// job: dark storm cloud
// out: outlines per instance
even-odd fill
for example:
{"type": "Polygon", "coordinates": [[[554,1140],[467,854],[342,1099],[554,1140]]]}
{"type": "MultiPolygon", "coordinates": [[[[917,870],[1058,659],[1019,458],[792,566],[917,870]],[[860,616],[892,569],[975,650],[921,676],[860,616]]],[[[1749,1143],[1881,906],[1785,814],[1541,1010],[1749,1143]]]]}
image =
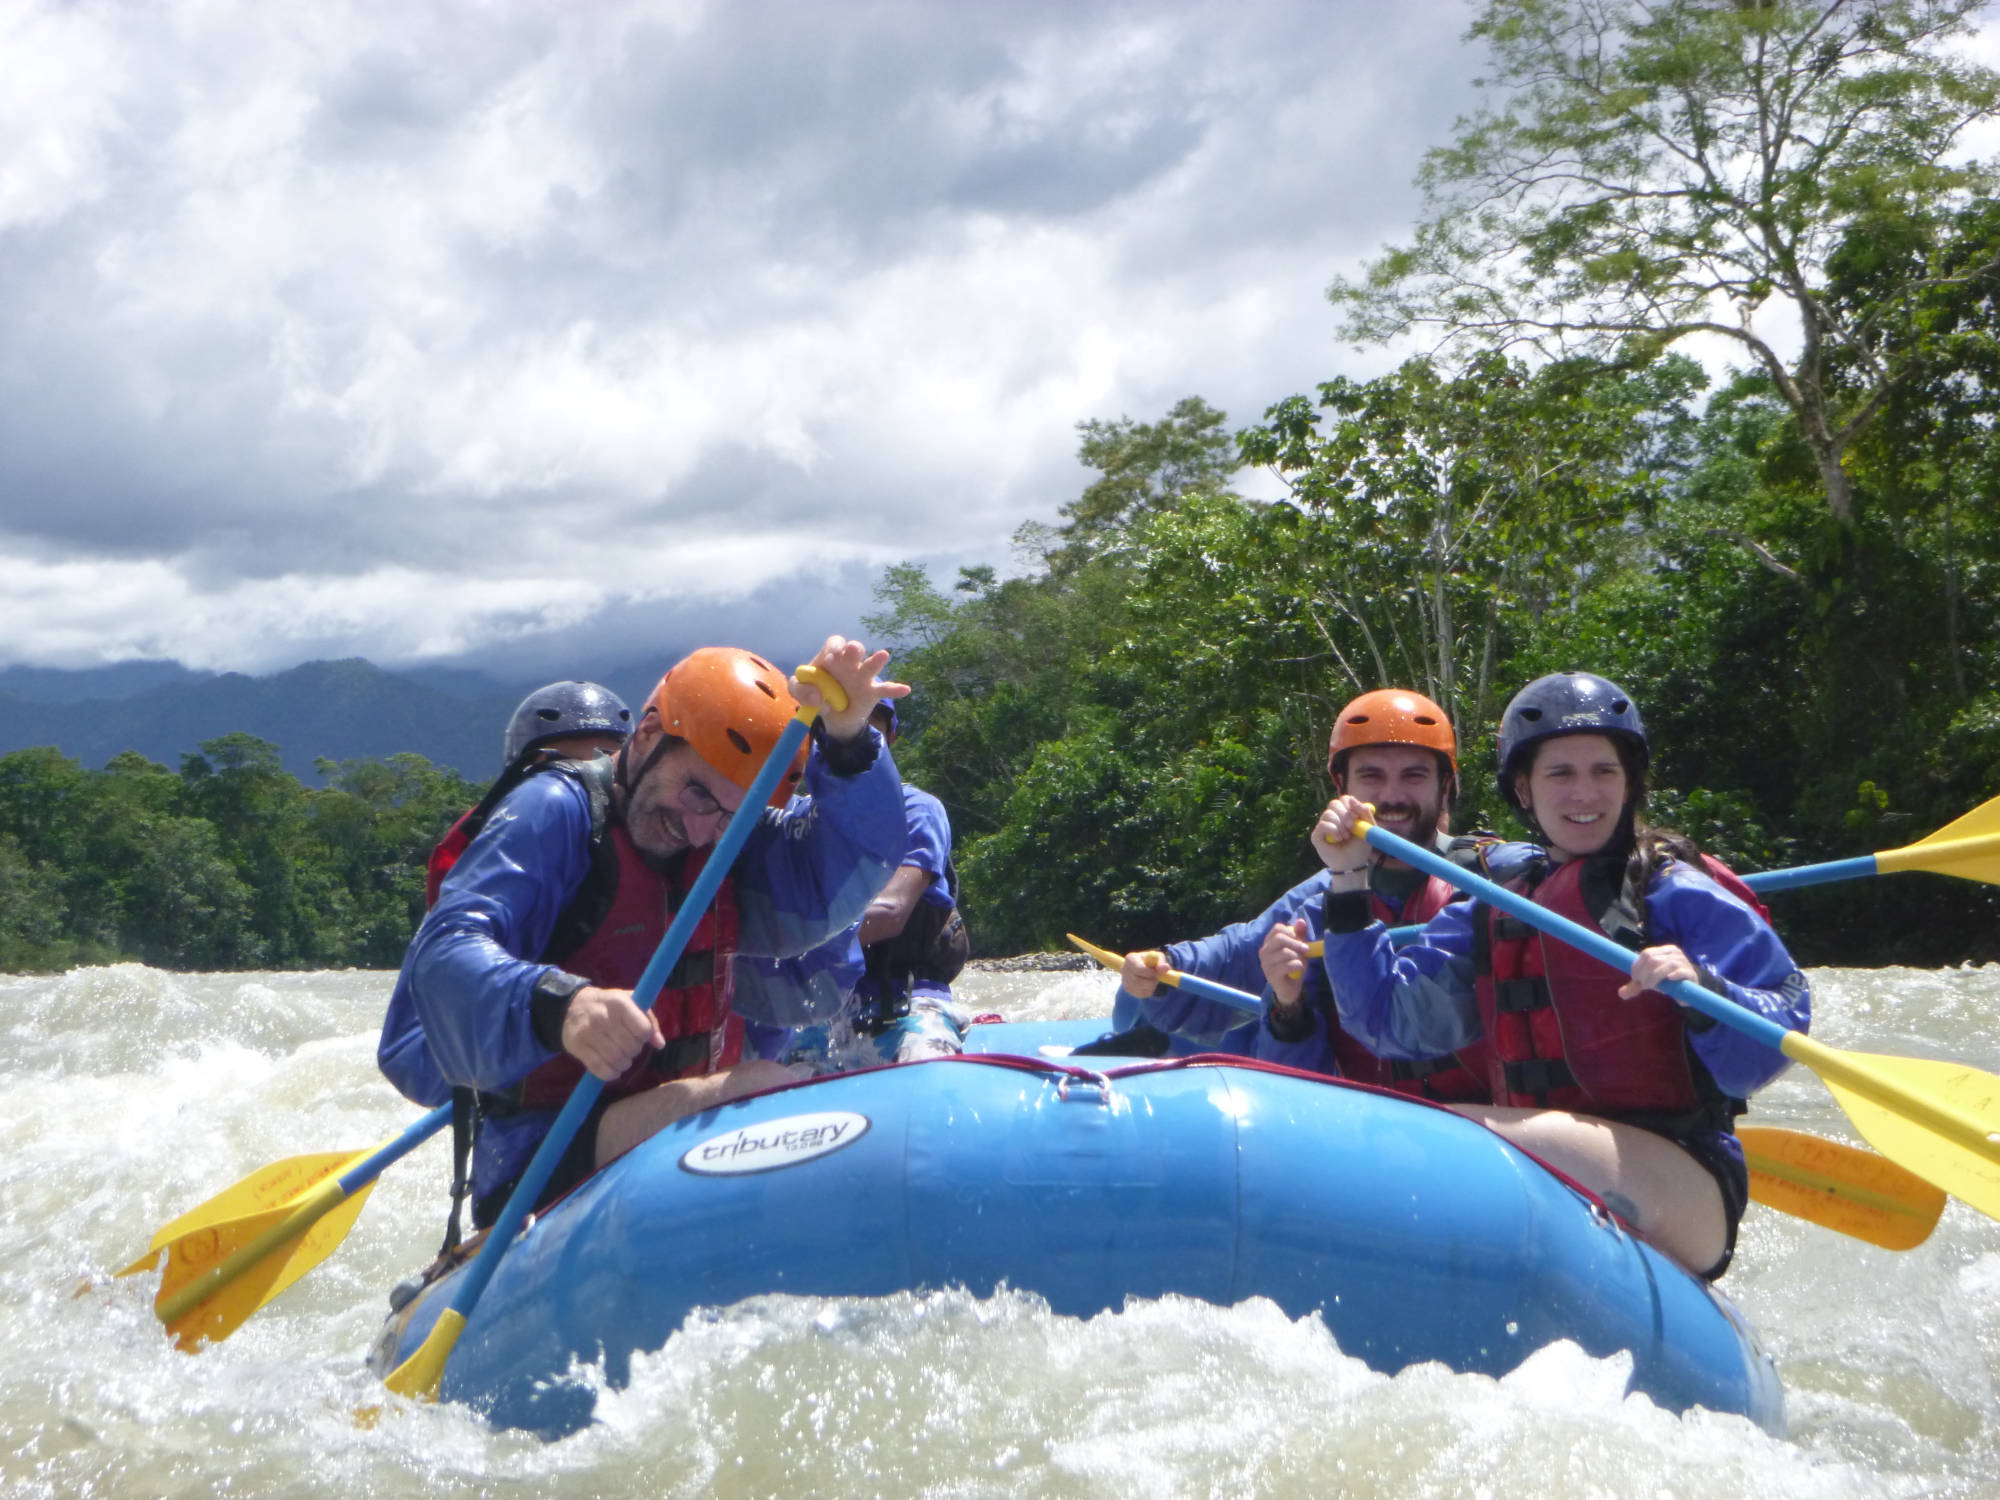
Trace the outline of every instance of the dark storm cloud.
{"type": "Polygon", "coordinates": [[[1006,560],[1008,535],[1079,490],[1073,423],[1086,417],[1151,416],[1197,391],[1241,420],[1342,367],[1323,284],[1409,223],[1416,157],[1464,106],[1463,6],[1425,5],[787,5],[33,10],[25,38],[37,71],[0,61],[28,129],[0,163],[0,565],[42,612],[88,597],[61,621],[0,610],[18,659],[145,648],[220,665],[273,665],[309,650],[429,653],[586,629],[591,613],[659,595],[659,570],[691,559],[674,607],[821,595],[798,581],[826,570],[845,579],[814,618],[839,618],[886,559],[1006,560]]]}

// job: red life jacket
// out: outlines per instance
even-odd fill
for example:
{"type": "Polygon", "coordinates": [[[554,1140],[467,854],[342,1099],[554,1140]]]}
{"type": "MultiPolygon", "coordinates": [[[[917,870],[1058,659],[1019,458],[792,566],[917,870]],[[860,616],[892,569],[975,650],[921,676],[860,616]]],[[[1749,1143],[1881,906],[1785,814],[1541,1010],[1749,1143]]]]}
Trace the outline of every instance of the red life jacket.
{"type": "Polygon", "coordinates": [[[476,807],[462,814],[433,849],[427,859],[425,895],[426,909],[435,906],[443,880],[462,855],[484,822],[479,816],[480,809],[476,807]]]}
{"type": "MultiPolygon", "coordinates": [[[[614,1098],[639,1092],[665,1081],[711,1073],[730,1066],[741,1059],[744,1036],[742,1021],[731,1013],[732,959],[738,943],[738,919],[732,879],[724,880],[651,1008],[667,1045],[640,1058],[623,1076],[604,1085],[604,1095],[614,1098]]],[[[617,860],[617,889],[609,909],[593,931],[575,948],[543,958],[602,987],[629,990],[637,983],[691,885],[707,861],[709,850],[692,850],[674,860],[672,878],[659,874],[644,860],[622,825],[614,825],[606,836],[617,860]]],[[[517,1103],[524,1108],[559,1108],[585,1072],[581,1063],[565,1052],[534,1069],[517,1088],[517,1103]]]]}
{"type": "Polygon", "coordinates": [[[1725,864],[1705,853],[1700,853],[1702,872],[1727,892],[1741,901],[1769,926],[1771,914],[1754,889],[1725,864]]]}
{"type": "Polygon", "coordinates": [[[427,859],[426,872],[426,910],[435,905],[444,879],[487,822],[494,808],[533,771],[554,763],[532,761],[508,768],[494,781],[475,806],[463,813],[434,847],[427,859]]]}
{"type": "MultiPolygon", "coordinates": [[[[1427,1059],[1390,1059],[1379,1057],[1339,1026],[1336,1007],[1329,1005],[1324,1010],[1331,1046],[1343,1077],[1399,1092],[1443,1102],[1485,1101],[1488,1097],[1487,1064],[1484,1043],[1475,1043],[1456,1056],[1427,1059]]],[[[1370,893],[1371,916],[1387,925],[1426,923],[1460,894],[1449,883],[1432,875],[1397,912],[1377,893],[1370,893]]]]}
{"type": "MultiPolygon", "coordinates": [[[[1567,1109],[1613,1118],[1637,1115],[1696,1118],[1714,1113],[1721,1100],[1712,1087],[1698,1083],[1682,1011],[1665,994],[1650,990],[1629,1001],[1618,997],[1625,974],[1482,903],[1475,913],[1475,993],[1491,1059],[1488,1071],[1494,1104],[1567,1109]]],[[[1580,889],[1586,861],[1579,859],[1557,864],[1531,893],[1535,903],[1594,931],[1599,929],[1580,889]]]]}

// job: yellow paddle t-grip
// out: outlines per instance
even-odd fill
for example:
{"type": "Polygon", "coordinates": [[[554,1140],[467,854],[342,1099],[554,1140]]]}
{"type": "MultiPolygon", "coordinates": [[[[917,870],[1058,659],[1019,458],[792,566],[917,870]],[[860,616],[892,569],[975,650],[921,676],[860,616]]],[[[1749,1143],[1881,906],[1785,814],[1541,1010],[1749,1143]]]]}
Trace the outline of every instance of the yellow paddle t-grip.
{"type": "MultiPolygon", "coordinates": [[[[824,699],[824,707],[836,712],[844,710],[848,705],[848,697],[842,686],[830,673],[815,665],[806,665],[798,668],[794,674],[797,681],[815,688],[824,699]]],[[[800,703],[794,716],[810,725],[821,711],[820,706],[800,703]]]]}
{"type": "MultiPolygon", "coordinates": [[[[1104,968],[1113,972],[1122,972],[1124,957],[1071,933],[1067,935],[1069,941],[1081,951],[1101,964],[1104,968]]],[[[1164,954],[1150,949],[1142,955],[1152,967],[1163,971],[1160,976],[1160,982],[1170,985],[1179,985],[1181,975],[1166,964],[1164,954]]]]}
{"type": "Polygon", "coordinates": [[[1364,839],[1367,829],[1373,825],[1370,821],[1375,813],[1374,804],[1364,804],[1367,809],[1368,817],[1357,821],[1353,832],[1349,839],[1344,841],[1337,841],[1327,836],[1322,836],[1322,841],[1331,847],[1337,847],[1344,843],[1352,842],[1364,839]]]}

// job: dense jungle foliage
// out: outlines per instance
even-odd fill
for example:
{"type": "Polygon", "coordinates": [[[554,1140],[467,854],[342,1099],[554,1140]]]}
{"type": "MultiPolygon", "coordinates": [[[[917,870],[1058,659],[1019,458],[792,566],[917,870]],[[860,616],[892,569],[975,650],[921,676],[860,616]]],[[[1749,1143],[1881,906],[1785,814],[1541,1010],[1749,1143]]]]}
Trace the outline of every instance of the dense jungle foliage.
{"type": "MultiPolygon", "coordinates": [[[[1357,340],[1420,336],[1432,351],[1373,381],[1338,379],[1277,403],[1241,433],[1196,397],[1154,422],[1084,422],[1079,456],[1100,475],[1051,528],[1023,528],[1019,577],[972,568],[944,591],[914,565],[889,570],[871,627],[907,648],[898,666],[917,687],[899,761],[953,813],[970,928],[986,952],[1048,946],[1073,929],[1121,947],[1204,933],[1249,915],[1316,867],[1305,836],[1327,795],[1325,740],[1338,705],[1367,687],[1414,686],[1449,708],[1463,736],[1461,823],[1511,829],[1491,783],[1491,732],[1511,691],[1551,669],[1595,669],[1634,693],[1655,740],[1656,814],[1744,870],[1830,859],[1912,843],[2000,790],[2000,574],[2000,219],[1991,164],[1969,156],[1965,127],[1994,118],[2000,80],[1944,46],[1980,7],[1972,0],[1634,5],[1614,0],[1489,0],[1471,33],[1490,48],[1496,102],[1459,122],[1422,174],[1430,212],[1410,242],[1329,293],[1357,340]],[[1740,363],[1719,385],[1676,347],[1697,333],[1740,363]],[[1252,501],[1230,487],[1246,465],[1275,474],[1283,498],[1252,501]]],[[[1808,962],[1936,962],[2000,957],[2000,905],[1987,885],[1915,874],[1777,897],[1778,922],[1808,962]]]]}
{"type": "MultiPolygon", "coordinates": [[[[942,588],[916,563],[888,569],[868,631],[900,649],[897,672],[915,685],[898,760],[951,811],[969,926],[984,953],[1050,947],[1074,929],[1121,948],[1202,933],[1250,915],[1316,867],[1305,834],[1329,794],[1324,745],[1336,708],[1367,687],[1409,685],[1443,702],[1461,729],[1461,824],[1511,829],[1491,783],[1492,729],[1514,688],[1552,669],[1597,670],[1634,693],[1655,739],[1655,814],[1744,871],[1830,859],[1912,843],[2000,791],[2000,199],[1967,130],[2000,120],[2000,78],[1957,47],[1982,0],[1486,0],[1469,38],[1488,50],[1490,95],[1425,162],[1426,215],[1409,241],[1329,293],[1354,340],[1430,351],[1373,380],[1339,378],[1279,401],[1242,431],[1196,396],[1152,421],[1083,421],[1079,457],[1098,476],[1047,525],[1022,527],[1012,577],[980,566],[942,588]]],[[[0,968],[133,956],[168,967],[395,965],[420,912],[424,853],[477,790],[413,756],[327,767],[329,787],[310,791],[280,769],[273,746],[240,735],[209,743],[176,773],[131,754],[94,773],[48,749],[0,757],[0,968]]],[[[2000,959],[2000,901],[1986,884],[1912,874],[1776,896],[1778,924],[1807,963],[2000,959]]]]}
{"type": "Polygon", "coordinates": [[[423,910],[425,859],[440,836],[481,790],[414,755],[319,765],[327,786],[309,790],[281,766],[276,745],[237,733],[206,743],[175,772],[128,751],[95,773],[51,749],[23,750],[0,758],[0,970],[26,971],[129,958],[170,969],[396,967],[423,910]]]}

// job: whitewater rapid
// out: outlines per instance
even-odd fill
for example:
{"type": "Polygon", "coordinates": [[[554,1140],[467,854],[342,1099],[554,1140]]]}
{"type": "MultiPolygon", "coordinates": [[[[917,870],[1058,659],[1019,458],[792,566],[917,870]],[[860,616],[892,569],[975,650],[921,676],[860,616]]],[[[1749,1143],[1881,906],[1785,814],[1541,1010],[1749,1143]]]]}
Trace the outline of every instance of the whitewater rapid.
{"type": "MultiPolygon", "coordinates": [[[[1318,1319],[1288,1320],[1266,1301],[1225,1309],[1169,1298],[1078,1322],[1018,1293],[979,1299],[951,1290],[877,1300],[762,1298],[699,1315],[600,1404],[595,1427],[554,1445],[491,1429],[462,1409],[393,1407],[371,1427],[353,1417],[382,1398],[361,1360],[385,1313],[387,1287],[430,1259],[442,1231],[448,1148],[440,1138],[388,1172],[341,1249],[222,1344],[190,1357],[171,1348],[150,1313],[151,1279],[109,1280],[166,1221],[263,1164],[294,1153],[370,1147],[416,1116],[375,1073],[373,1039],[391,977],[380,973],[174,975],[124,965],[49,978],[0,977],[0,1295],[0,1491],[10,1496],[887,1495],[978,1496],[1343,1495],[1950,1496],[2000,1495],[2000,1226],[1954,1202],[1927,1245],[1895,1255],[1753,1207],[1725,1287],[1779,1362],[1791,1431],[1777,1439],[1739,1418],[1668,1414],[1623,1393],[1624,1365],[1556,1345],[1499,1382],[1421,1366],[1387,1378],[1342,1354],[1318,1319]]],[[[1961,1059],[2000,1073],[2000,968],[1815,970],[1815,1036],[1848,1050],[1961,1059]]],[[[1101,975],[969,973],[959,989],[974,1006],[1021,1020],[1107,1013],[1113,982],[1101,975]]],[[[1822,1084],[1797,1067],[1759,1099],[1750,1119],[1854,1139],[1822,1084]]]]}

